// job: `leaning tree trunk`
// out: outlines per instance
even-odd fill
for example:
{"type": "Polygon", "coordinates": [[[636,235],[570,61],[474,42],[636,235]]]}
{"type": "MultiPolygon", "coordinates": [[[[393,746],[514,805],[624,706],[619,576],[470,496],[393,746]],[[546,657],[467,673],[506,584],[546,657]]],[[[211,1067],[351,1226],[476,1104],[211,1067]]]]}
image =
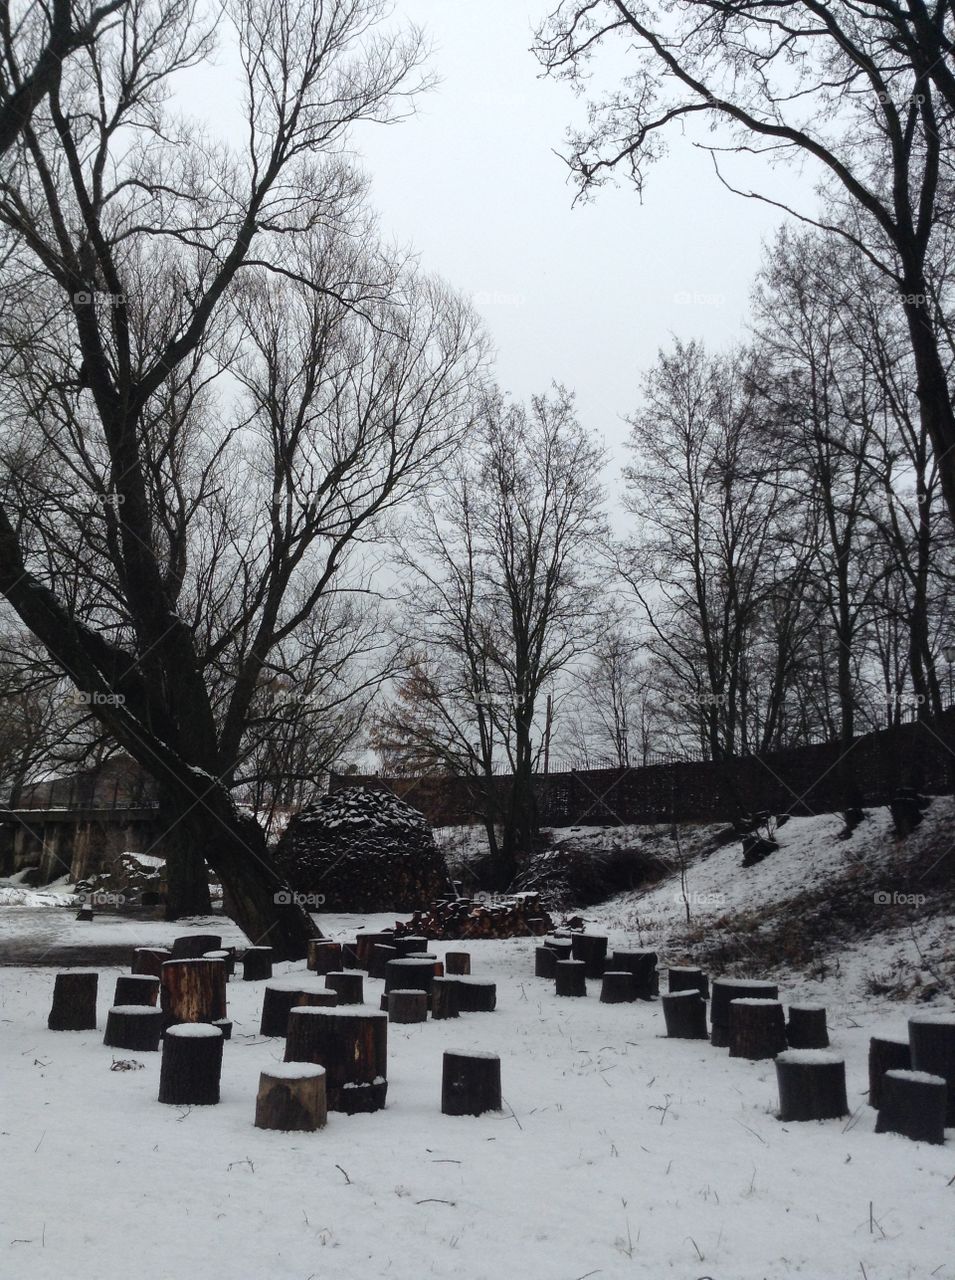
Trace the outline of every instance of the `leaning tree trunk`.
{"type": "Polygon", "coordinates": [[[165,918],[170,922],[185,916],[206,915],[212,911],[206,863],[198,847],[189,840],[179,824],[168,823],[163,819],[169,802],[160,798],[160,819],[166,834],[163,839],[166,861],[166,887],[165,918]]]}

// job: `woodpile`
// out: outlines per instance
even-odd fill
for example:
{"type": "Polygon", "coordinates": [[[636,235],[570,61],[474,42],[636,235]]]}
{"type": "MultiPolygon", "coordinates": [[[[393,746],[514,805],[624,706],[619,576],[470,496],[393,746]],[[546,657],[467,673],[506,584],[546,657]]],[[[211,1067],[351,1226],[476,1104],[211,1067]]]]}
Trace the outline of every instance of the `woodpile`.
{"type": "Polygon", "coordinates": [[[416,911],[409,922],[395,925],[396,940],[407,934],[423,934],[430,940],[454,940],[543,936],[553,929],[554,923],[542,903],[538,893],[519,893],[512,896],[500,896],[488,901],[464,898],[445,898],[435,901],[426,911],[416,911]]]}

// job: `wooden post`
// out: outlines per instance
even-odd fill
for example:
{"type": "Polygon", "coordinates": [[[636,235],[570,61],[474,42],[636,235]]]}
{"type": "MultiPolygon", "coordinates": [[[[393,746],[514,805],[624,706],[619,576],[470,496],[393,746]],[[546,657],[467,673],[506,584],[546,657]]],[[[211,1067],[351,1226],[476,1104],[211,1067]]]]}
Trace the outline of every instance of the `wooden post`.
{"type": "Polygon", "coordinates": [[[489,1111],[500,1111],[502,1107],[500,1059],[497,1055],[489,1053],[471,1053],[467,1054],[445,1051],[443,1055],[442,1090],[441,1110],[443,1114],[454,1116],[472,1115],[477,1116],[489,1111]]]}
{"type": "Polygon", "coordinates": [[[573,935],[571,953],[574,960],[583,962],[586,968],[585,977],[598,978],[602,976],[605,966],[608,943],[608,939],[604,936],[592,935],[577,933],[573,935]]]}
{"type": "Polygon", "coordinates": [[[611,1003],[634,1002],[637,998],[636,986],[633,974],[628,970],[615,971],[606,969],[602,978],[600,1001],[604,1003],[611,1003]]]}
{"type": "Polygon", "coordinates": [[[881,1105],[883,1076],[889,1070],[906,1070],[911,1068],[911,1052],[908,1040],[897,1038],[871,1037],[869,1043],[868,1066],[869,1085],[868,1104],[878,1110],[881,1105]]]}
{"type": "Polygon", "coordinates": [[[338,999],[337,994],[323,985],[318,978],[304,976],[299,978],[278,979],[267,982],[265,987],[260,1026],[260,1036],[280,1038],[286,1036],[290,1012],[293,1007],[306,1005],[328,1007],[337,1005],[338,999]]]}
{"type": "Polygon", "coordinates": [[[291,1062],[276,1064],[260,1074],[255,1113],[255,1127],[271,1130],[312,1132],[326,1125],[327,1117],[326,1076],[324,1068],[316,1064],[291,1062]]]}
{"type": "Polygon", "coordinates": [[[428,1006],[428,997],[426,992],[413,990],[392,990],[387,997],[387,1011],[390,1022],[404,1024],[425,1022],[427,1018],[428,1006]]]}
{"type": "Polygon", "coordinates": [[[709,1000],[709,982],[708,978],[701,969],[694,967],[671,967],[667,969],[668,979],[668,992],[673,993],[684,990],[698,990],[703,1000],[709,1000]]]}
{"type": "Polygon", "coordinates": [[[172,959],[193,959],[203,957],[207,951],[222,950],[222,943],[221,936],[208,934],[192,934],[188,935],[182,935],[174,939],[172,949],[172,959]]]}
{"type": "Polygon", "coordinates": [[[900,1134],[914,1140],[937,1144],[943,1143],[946,1120],[947,1096],[947,1083],[943,1077],[923,1072],[897,1069],[886,1071],[882,1081],[882,1097],[875,1128],[876,1133],[889,1132],[900,1134]]]}
{"type": "Polygon", "coordinates": [[[556,975],[556,966],[558,962],[558,953],[546,946],[538,946],[535,951],[535,976],[547,979],[554,979],[556,975]]]}
{"type": "Polygon", "coordinates": [[[787,1048],[784,1012],[782,1006],[778,1001],[744,998],[730,1001],[730,1056],[752,1060],[759,1060],[774,1057],[787,1048]]]}
{"type": "Polygon", "coordinates": [[[729,1005],[732,1000],[748,998],[778,999],[778,985],[764,981],[727,978],[715,979],[711,985],[711,1004],[710,1013],[712,1029],[711,1042],[715,1047],[728,1047],[730,1042],[730,1018],[729,1005]]]}
{"type": "Polygon", "coordinates": [[[160,983],[160,979],[147,975],[124,975],[117,978],[113,1001],[114,1006],[142,1005],[156,1007],[158,1003],[160,983]]]}
{"type": "Polygon", "coordinates": [[[108,1010],[104,1045],[135,1051],[153,1052],[158,1051],[162,1030],[162,1010],[144,1004],[116,1005],[108,1010]]]}
{"type": "Polygon", "coordinates": [[[450,979],[458,986],[458,1006],[460,1012],[492,1012],[496,1007],[496,983],[486,980],[467,976],[450,979]]]}
{"type": "Polygon", "coordinates": [[[55,979],[52,1006],[48,1018],[48,1028],[56,1031],[91,1030],[96,1029],[96,1012],[98,972],[90,970],[75,970],[57,974],[55,979]]]}
{"type": "Polygon", "coordinates": [[[826,1009],[821,1006],[808,1006],[794,1005],[789,1007],[786,1032],[788,1043],[791,1048],[819,1049],[827,1048],[830,1044],[827,1028],[826,1009]]]}
{"type": "Polygon", "coordinates": [[[635,950],[633,951],[615,951],[606,966],[616,971],[629,970],[634,976],[637,999],[650,1001],[659,994],[658,955],[654,950],[635,950]]]}
{"type": "Polygon", "coordinates": [[[466,976],[471,974],[471,958],[469,952],[450,951],[445,954],[445,968],[447,976],[466,976]]]}
{"type": "Polygon", "coordinates": [[[384,1107],[387,1090],[387,1015],[379,1012],[358,1012],[342,1009],[296,1008],[290,1013],[285,1060],[314,1062],[325,1067],[328,1104],[329,1110],[353,1114],[376,1111],[384,1107]]]}
{"type": "Polygon", "coordinates": [[[578,997],[587,995],[586,984],[586,965],[583,960],[571,960],[557,961],[555,975],[556,983],[555,990],[556,996],[578,997]]]}
{"type": "Polygon", "coordinates": [[[203,1022],[169,1026],[165,1032],[160,1072],[159,1102],[176,1105],[211,1105],[219,1102],[223,1043],[223,1036],[220,1029],[203,1022]]]}
{"type": "Polygon", "coordinates": [[[779,1120],[784,1121],[803,1121],[839,1118],[848,1113],[845,1077],[845,1063],[839,1056],[825,1050],[807,1050],[789,1049],[779,1054],[775,1059],[780,1103],[779,1120]]]}
{"type": "Polygon", "coordinates": [[[167,961],[162,966],[160,997],[166,1028],[176,1023],[210,1023],[227,1015],[225,966],[221,961],[197,958],[167,961]]]}
{"type": "Polygon", "coordinates": [[[459,1000],[460,986],[454,977],[434,978],[431,995],[432,1015],[433,1020],[439,1020],[459,1017],[459,1000]]]}
{"type": "Polygon", "coordinates": [[[160,977],[162,963],[172,958],[171,951],[161,947],[141,947],[134,950],[131,968],[132,974],[160,977]]]}
{"type": "Polygon", "coordinates": [[[392,960],[397,958],[397,949],[387,944],[376,943],[372,948],[368,971],[369,977],[381,979],[385,977],[386,965],[392,960]]]}
{"type": "Polygon", "coordinates": [[[247,981],[267,979],[272,978],[273,954],[273,948],[266,946],[256,946],[246,949],[243,958],[243,980],[247,981]]]}
{"type": "Polygon", "coordinates": [[[662,996],[662,1002],[666,1029],[668,1038],[708,1039],[706,1020],[706,1005],[697,988],[688,989],[667,993],[662,996]]]}
{"type": "Polygon", "coordinates": [[[939,1076],[946,1080],[948,1096],[945,1122],[947,1126],[955,1126],[955,1014],[921,1014],[910,1018],[908,1024],[911,1053],[911,1065],[913,1070],[939,1076]]]}
{"type": "Polygon", "coordinates": [[[324,939],[311,939],[307,945],[307,968],[312,971],[323,975],[332,972],[340,972],[342,968],[342,949],[341,944],[324,939]]]}
{"type": "Polygon", "coordinates": [[[364,976],[361,972],[330,972],[325,975],[325,983],[327,988],[335,992],[338,998],[338,1005],[361,1005],[364,1000],[363,988],[364,976]]]}

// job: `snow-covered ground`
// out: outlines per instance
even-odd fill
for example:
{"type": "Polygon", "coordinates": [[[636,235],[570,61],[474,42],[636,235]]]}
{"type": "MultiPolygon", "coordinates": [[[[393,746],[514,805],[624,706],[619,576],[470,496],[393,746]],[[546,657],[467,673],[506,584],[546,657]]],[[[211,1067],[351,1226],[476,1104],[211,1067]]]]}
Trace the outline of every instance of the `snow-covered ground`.
{"type": "MultiPolygon", "coordinates": [[[[389,1105],[375,1116],[330,1115],[327,1128],[311,1135],[261,1132],[252,1125],[258,1073],[282,1057],[283,1042],[258,1037],[263,983],[230,983],[234,1039],[226,1045],[221,1104],[184,1110],[157,1103],[159,1055],[123,1053],[102,1046],[102,1028],[118,968],[100,970],[99,1033],[52,1033],[45,1028],[54,975],[50,968],[0,968],[0,1049],[6,1104],[0,1128],[0,1274],[38,1280],[164,1280],[200,1274],[204,1280],[371,1280],[428,1276],[491,1280],[516,1274],[539,1280],[621,1277],[732,1280],[955,1280],[955,1130],[941,1148],[874,1133],[874,1113],[866,1104],[866,1052],[871,1034],[905,1034],[906,1017],[927,1007],[872,994],[868,977],[905,947],[952,955],[953,918],[937,912],[913,935],[893,924],[855,943],[816,978],[779,971],[781,999],[826,1003],[833,1048],[845,1055],[851,1116],[843,1121],[783,1125],[777,1119],[774,1064],[735,1060],[704,1042],[667,1041],[659,1004],[601,1005],[593,982],[586,1000],[556,999],[550,982],[533,977],[534,939],[434,945],[436,952],[467,947],[476,972],[498,983],[498,1010],[453,1021],[389,1027],[389,1105]],[[477,1118],[449,1118],[440,1114],[441,1055],[444,1048],[499,1052],[506,1112],[477,1118]],[[142,1070],[111,1070],[122,1057],[138,1060],[142,1070]]],[[[779,831],[782,849],[754,868],[741,871],[739,844],[717,850],[688,867],[692,927],[717,930],[734,912],[777,904],[851,871],[852,859],[885,860],[887,878],[897,854],[877,813],[851,841],[836,841],[837,818],[795,820],[779,831]]],[[[654,944],[666,960],[684,959],[685,903],[677,874],[644,895],[626,895],[586,912],[589,929],[608,932],[611,948],[654,944]]],[[[188,930],[185,926],[104,916],[85,924],[57,916],[66,941],[156,943],[188,930]]],[[[386,918],[320,917],[325,932],[340,939],[386,918]]],[[[922,840],[951,823],[951,802],[937,802],[922,840]]],[[[366,1001],[376,1008],[382,983],[366,979],[366,1001]]],[[[950,987],[931,1002],[934,1010],[953,1009],[950,987]]],[[[0,911],[0,941],[19,913],[0,911]]],[[[240,942],[238,931],[216,918],[215,931],[240,942]]]]}

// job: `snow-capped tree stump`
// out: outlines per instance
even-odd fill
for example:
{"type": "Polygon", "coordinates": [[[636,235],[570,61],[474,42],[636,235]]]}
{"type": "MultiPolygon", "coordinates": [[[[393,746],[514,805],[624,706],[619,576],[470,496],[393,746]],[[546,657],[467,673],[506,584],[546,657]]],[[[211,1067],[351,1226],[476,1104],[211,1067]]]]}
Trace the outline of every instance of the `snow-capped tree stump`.
{"type": "Polygon", "coordinates": [[[255,1127],[271,1130],[311,1132],[325,1126],[327,1119],[326,1073],[324,1068],[316,1064],[289,1062],[274,1065],[260,1074],[255,1111],[255,1127]]]}
{"type": "Polygon", "coordinates": [[[471,953],[459,951],[450,951],[445,954],[444,964],[446,975],[451,976],[469,976],[471,972],[471,953]]]}
{"type": "Polygon", "coordinates": [[[143,1004],[116,1005],[108,1010],[104,1044],[111,1047],[137,1051],[152,1052],[158,1051],[162,1032],[162,1010],[143,1004]]]}
{"type": "Polygon", "coordinates": [[[243,956],[243,981],[255,981],[272,978],[273,948],[266,946],[257,946],[246,949],[243,956]]]}
{"type": "Polygon", "coordinates": [[[425,991],[429,997],[434,979],[434,959],[429,957],[413,958],[402,959],[393,958],[388,961],[385,967],[384,977],[386,994],[395,989],[413,989],[425,991]]]}
{"type": "Polygon", "coordinates": [[[947,1081],[948,1098],[945,1122],[947,1126],[955,1126],[955,1016],[938,1014],[919,1014],[910,1019],[908,1024],[911,1053],[911,1066],[913,1070],[939,1076],[947,1081]]]}
{"type": "Polygon", "coordinates": [[[123,975],[117,978],[113,1001],[113,1006],[142,1005],[156,1007],[158,1003],[160,984],[160,979],[149,975],[123,975]]]}
{"type": "Polygon", "coordinates": [[[627,970],[633,974],[637,999],[649,1001],[653,999],[659,994],[658,955],[654,950],[636,950],[632,951],[615,951],[606,966],[616,971],[627,970]]]}
{"type": "Polygon", "coordinates": [[[358,934],[356,940],[356,947],[359,966],[370,973],[373,947],[377,945],[392,945],[394,934],[389,932],[367,932],[358,934]]]}
{"type": "Polygon", "coordinates": [[[411,955],[427,953],[429,941],[426,935],[416,934],[394,936],[392,944],[398,953],[396,958],[404,958],[411,955]]]}
{"type": "Polygon", "coordinates": [[[357,940],[347,941],[342,943],[342,968],[346,970],[354,970],[362,968],[359,962],[357,947],[357,940]]]}
{"type": "Polygon", "coordinates": [[[711,1043],[716,1047],[728,1047],[730,1043],[730,1002],[736,999],[755,998],[774,1000],[778,999],[778,985],[765,981],[727,978],[714,980],[711,985],[711,1003],[710,1012],[712,1032],[711,1043]]]}
{"type": "Polygon", "coordinates": [[[943,1143],[946,1122],[947,1084],[943,1077],[919,1071],[897,1069],[886,1071],[882,1081],[882,1097],[875,1128],[876,1133],[890,1132],[900,1134],[913,1140],[937,1144],[943,1143]]]}
{"type": "Polygon", "coordinates": [[[209,1023],[227,1016],[226,975],[223,961],[201,958],[173,960],[164,963],[161,975],[160,999],[166,1028],[177,1023],[209,1023]]]}
{"type": "Polygon", "coordinates": [[[220,1029],[206,1023],[191,1023],[167,1027],[164,1037],[160,1073],[159,1102],[176,1105],[216,1105],[220,1099],[220,1083],[223,1049],[223,1035],[220,1029]]]}
{"type": "Polygon", "coordinates": [[[431,994],[431,1010],[433,1020],[439,1020],[459,1017],[460,986],[455,978],[451,977],[434,978],[431,994]]]}
{"type": "Polygon", "coordinates": [[[661,999],[668,1038],[708,1039],[706,1020],[706,1005],[698,990],[694,988],[664,994],[661,999]]]}
{"type": "Polygon", "coordinates": [[[753,1061],[774,1057],[787,1048],[785,1020],[783,1008],[779,1001],[747,998],[733,1000],[730,1004],[730,1057],[745,1058],[753,1061]]]}
{"type": "Polygon", "coordinates": [[[848,1113],[844,1060],[829,1051],[790,1049],[779,1054],[775,1059],[780,1103],[779,1117],[781,1121],[804,1121],[840,1118],[848,1113]]]}
{"type": "Polygon", "coordinates": [[[174,939],[172,947],[172,959],[193,959],[202,958],[207,952],[222,949],[222,943],[221,936],[208,934],[190,934],[180,936],[174,939]]]}
{"type": "Polygon", "coordinates": [[[426,992],[414,990],[392,990],[385,998],[387,1002],[386,1011],[391,1022],[404,1024],[426,1022],[428,1009],[428,997],[426,992]]]}
{"type": "Polygon", "coordinates": [[[786,1033],[789,1047],[807,1049],[825,1049],[830,1044],[827,1027],[826,1009],[821,1006],[810,1006],[794,1005],[789,1007],[786,1033]]]}
{"type": "Polygon", "coordinates": [[[385,977],[387,964],[398,957],[397,948],[387,944],[376,943],[373,947],[368,970],[369,977],[380,979],[385,977]]]}
{"type": "Polygon", "coordinates": [[[342,949],[341,944],[322,939],[311,939],[307,945],[307,967],[310,971],[324,975],[333,972],[340,972],[342,968],[342,949]]]}
{"type": "Polygon", "coordinates": [[[131,967],[132,974],[160,977],[162,964],[172,958],[171,951],[165,948],[157,947],[139,947],[134,950],[131,967]]]}
{"type": "Polygon", "coordinates": [[[232,1036],[233,1024],[231,1020],[225,1018],[218,1019],[209,1024],[221,1030],[225,1041],[231,1040],[232,1036]]]}
{"type": "Polygon", "coordinates": [[[235,967],[235,953],[234,949],[220,949],[208,951],[204,953],[202,958],[220,960],[225,964],[227,980],[234,975],[235,967]]]}
{"type": "Polygon", "coordinates": [[[387,1090],[387,1038],[388,1016],[379,1012],[357,1012],[341,1009],[297,1008],[290,1014],[285,1060],[312,1062],[325,1067],[328,1110],[353,1114],[376,1111],[384,1107],[387,1090]]]}
{"type": "Polygon", "coordinates": [[[604,1003],[613,1003],[634,1002],[637,998],[636,986],[633,974],[628,970],[605,970],[602,979],[600,1001],[604,1003]]]}
{"type": "Polygon", "coordinates": [[[703,1000],[709,999],[709,983],[707,975],[700,969],[695,967],[671,967],[667,969],[668,983],[668,992],[673,993],[685,990],[698,990],[703,1000]]]}
{"type": "Polygon", "coordinates": [[[605,936],[591,935],[579,933],[573,935],[571,953],[574,960],[583,962],[586,968],[586,977],[597,978],[602,976],[606,963],[608,940],[605,936]]]}
{"type": "Polygon", "coordinates": [[[467,976],[450,979],[458,986],[458,1007],[460,1012],[493,1012],[496,1007],[496,983],[483,979],[467,976]]]}
{"type": "Polygon", "coordinates": [[[75,919],[78,921],[83,921],[88,922],[93,920],[94,916],[94,912],[92,908],[83,906],[78,910],[75,919]]]}
{"type": "Polygon", "coordinates": [[[96,1028],[96,1009],[98,982],[98,972],[90,970],[78,970],[56,974],[52,1004],[48,1019],[48,1029],[61,1031],[80,1030],[92,1030],[96,1028]]]}
{"type": "Polygon", "coordinates": [[[361,1005],[364,1000],[363,988],[364,976],[361,972],[330,972],[325,975],[325,986],[337,994],[339,1005],[361,1005]]]}
{"type": "Polygon", "coordinates": [[[454,1116],[472,1115],[477,1116],[486,1112],[501,1111],[502,1105],[500,1059],[497,1055],[489,1053],[461,1053],[445,1051],[443,1055],[442,1090],[441,1110],[443,1114],[454,1116]]]}
{"type": "Polygon", "coordinates": [[[882,1037],[872,1037],[869,1042],[868,1065],[869,1088],[868,1097],[868,1104],[875,1109],[880,1109],[882,1097],[882,1084],[885,1073],[889,1070],[911,1070],[911,1050],[908,1040],[900,1038],[882,1037]]]}
{"type": "Polygon", "coordinates": [[[578,997],[587,995],[586,982],[586,965],[584,961],[572,959],[557,962],[555,968],[555,992],[557,996],[566,997],[578,997]]]}
{"type": "Polygon", "coordinates": [[[298,1006],[335,1007],[338,1002],[337,994],[320,983],[318,978],[300,977],[270,980],[265,986],[259,1032],[261,1036],[281,1038],[286,1036],[291,1008],[298,1006]]]}
{"type": "Polygon", "coordinates": [[[540,978],[553,979],[556,975],[556,967],[559,958],[557,952],[546,946],[538,946],[535,951],[535,976],[540,978]]]}
{"type": "Polygon", "coordinates": [[[572,958],[572,940],[570,937],[564,938],[560,938],[549,935],[542,938],[542,945],[554,952],[558,959],[568,959],[572,958]]]}

